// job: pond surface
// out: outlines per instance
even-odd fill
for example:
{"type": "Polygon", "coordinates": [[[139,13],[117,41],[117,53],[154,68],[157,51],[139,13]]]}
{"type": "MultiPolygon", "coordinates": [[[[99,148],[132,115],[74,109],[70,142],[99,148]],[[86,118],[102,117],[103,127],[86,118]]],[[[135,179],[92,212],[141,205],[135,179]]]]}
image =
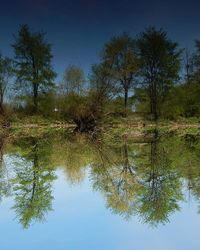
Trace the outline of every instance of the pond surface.
{"type": "Polygon", "coordinates": [[[98,249],[109,250],[154,250],[200,249],[200,241],[199,237],[200,223],[200,138],[192,135],[178,136],[172,134],[161,138],[156,131],[151,139],[131,140],[110,135],[91,138],[85,135],[73,135],[64,131],[54,133],[50,132],[41,136],[29,137],[4,137],[0,139],[0,235],[1,250],[30,250],[34,249],[45,250],[80,250],[98,249]]]}

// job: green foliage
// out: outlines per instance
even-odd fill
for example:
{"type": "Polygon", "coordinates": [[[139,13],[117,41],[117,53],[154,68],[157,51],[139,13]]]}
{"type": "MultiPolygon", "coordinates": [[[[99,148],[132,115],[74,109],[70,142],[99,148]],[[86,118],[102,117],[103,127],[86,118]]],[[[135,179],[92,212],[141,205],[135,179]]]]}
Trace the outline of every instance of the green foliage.
{"type": "Polygon", "coordinates": [[[53,81],[56,75],[52,69],[51,62],[52,57],[50,44],[47,43],[44,37],[44,34],[39,32],[35,33],[30,32],[28,25],[23,25],[20,29],[17,36],[15,38],[15,43],[11,46],[13,46],[15,54],[15,71],[17,79],[18,87],[19,89],[19,86],[22,94],[25,91],[32,96],[33,100],[33,104],[36,112],[38,107],[38,94],[41,92],[46,92],[54,86],[54,82],[53,81]]]}
{"type": "Polygon", "coordinates": [[[149,98],[150,104],[150,112],[154,115],[154,119],[158,118],[160,112],[160,108],[172,86],[174,85],[176,80],[178,80],[178,75],[180,67],[180,51],[177,44],[168,39],[166,32],[162,30],[157,30],[152,26],[140,35],[138,42],[139,55],[140,61],[139,75],[141,78],[141,87],[145,90],[146,94],[149,98]]]}
{"type": "Polygon", "coordinates": [[[108,70],[109,70],[117,88],[124,96],[125,116],[126,114],[127,105],[128,99],[128,94],[129,90],[131,90],[135,84],[135,76],[138,70],[138,60],[136,52],[136,42],[128,35],[124,33],[120,36],[112,38],[105,46],[103,51],[102,60],[103,58],[103,63],[108,70]]]}
{"type": "Polygon", "coordinates": [[[161,113],[164,118],[175,119],[179,117],[192,117],[196,116],[199,117],[200,115],[200,97],[199,99],[200,91],[200,85],[197,83],[189,83],[191,84],[186,84],[178,86],[171,90],[171,91],[167,97],[165,103],[163,104],[161,113]]]}
{"type": "Polygon", "coordinates": [[[193,73],[192,71],[191,81],[198,83],[200,83],[200,40],[196,40],[196,50],[194,56],[193,54],[193,59],[191,63],[192,69],[193,73]]]}
{"type": "Polygon", "coordinates": [[[178,47],[178,44],[169,39],[167,33],[162,29],[157,30],[154,26],[147,29],[139,35],[137,40],[125,33],[121,35],[111,38],[104,46],[100,58],[100,63],[92,65],[89,80],[89,84],[87,84],[83,70],[79,66],[73,65],[69,65],[64,72],[63,81],[55,87],[54,80],[56,76],[51,64],[52,58],[51,45],[46,41],[44,33],[31,31],[28,25],[22,25],[15,37],[15,41],[13,45],[15,55],[14,62],[10,59],[0,56],[0,106],[1,112],[5,92],[10,82],[10,77],[15,73],[16,78],[14,82],[16,93],[15,99],[13,91],[11,98],[5,105],[8,111],[8,118],[12,114],[14,118],[37,114],[49,119],[73,121],[80,126],[86,126],[86,130],[104,122],[123,116],[131,115],[135,112],[141,114],[141,118],[154,119],[162,118],[166,119],[178,119],[181,117],[198,117],[200,113],[199,95],[200,49],[200,43],[198,39],[196,42],[196,52],[191,56],[186,53],[186,82],[182,81],[179,85],[177,84],[180,79],[180,59],[181,51],[178,47]],[[94,124],[88,127],[87,124],[94,124]]]}

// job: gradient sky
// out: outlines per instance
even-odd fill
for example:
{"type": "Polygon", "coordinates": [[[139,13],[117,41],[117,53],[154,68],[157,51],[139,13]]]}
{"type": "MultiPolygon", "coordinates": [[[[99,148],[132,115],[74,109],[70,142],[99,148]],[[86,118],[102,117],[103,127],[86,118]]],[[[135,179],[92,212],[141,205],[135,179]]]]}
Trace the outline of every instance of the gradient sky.
{"type": "Polygon", "coordinates": [[[26,23],[35,31],[42,31],[46,32],[47,38],[52,45],[54,57],[53,62],[54,67],[60,78],[65,67],[69,64],[76,64],[82,67],[88,73],[92,63],[98,62],[98,57],[104,43],[109,40],[112,36],[120,34],[124,31],[129,33],[134,36],[150,25],[154,25],[158,28],[163,27],[168,33],[170,38],[179,43],[181,47],[193,48],[195,38],[200,40],[200,0],[141,0],[137,1],[131,0],[44,0],[1,0],[0,9],[0,50],[4,55],[13,56],[13,51],[10,45],[13,41],[13,36],[19,28],[20,24],[26,23]]]}

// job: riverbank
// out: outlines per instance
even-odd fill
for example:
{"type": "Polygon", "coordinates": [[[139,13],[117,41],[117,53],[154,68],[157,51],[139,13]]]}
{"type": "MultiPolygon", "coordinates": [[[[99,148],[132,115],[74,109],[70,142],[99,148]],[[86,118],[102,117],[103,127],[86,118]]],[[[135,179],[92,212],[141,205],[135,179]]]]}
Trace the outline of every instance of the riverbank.
{"type": "MultiPolygon", "coordinates": [[[[139,117],[131,116],[126,118],[110,118],[100,124],[98,131],[102,131],[106,135],[114,137],[119,136],[131,138],[143,137],[147,137],[152,134],[156,130],[158,130],[160,134],[173,133],[177,133],[177,135],[191,134],[196,135],[200,135],[200,118],[185,119],[181,119],[174,121],[160,120],[156,122],[145,120],[139,117]]],[[[7,119],[5,123],[5,119],[1,119],[1,126],[0,133],[5,134],[12,133],[10,134],[35,135],[45,133],[49,131],[56,130],[66,130],[73,131],[76,126],[72,121],[62,121],[54,119],[49,119],[39,116],[31,116],[27,117],[23,117],[22,119],[7,119]]]]}

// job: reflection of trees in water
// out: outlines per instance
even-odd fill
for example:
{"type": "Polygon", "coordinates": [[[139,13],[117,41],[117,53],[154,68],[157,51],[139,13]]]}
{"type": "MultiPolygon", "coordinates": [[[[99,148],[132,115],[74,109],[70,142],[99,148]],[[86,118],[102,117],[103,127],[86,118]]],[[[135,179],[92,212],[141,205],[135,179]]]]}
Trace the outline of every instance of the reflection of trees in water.
{"type": "Polygon", "coordinates": [[[13,207],[20,222],[23,226],[25,228],[29,227],[30,223],[35,220],[39,221],[44,220],[45,214],[52,209],[52,182],[55,178],[52,168],[48,159],[48,152],[44,149],[42,144],[36,139],[33,138],[29,141],[23,141],[20,147],[21,151],[20,160],[16,164],[15,171],[17,176],[13,179],[14,185],[15,203],[13,207]],[[26,150],[28,146],[29,150],[26,150]]]}
{"type": "Polygon", "coordinates": [[[142,217],[144,221],[154,225],[158,223],[165,223],[168,219],[169,215],[173,212],[179,209],[178,203],[182,198],[181,188],[181,184],[179,176],[176,170],[172,167],[172,162],[169,157],[168,152],[168,146],[159,141],[157,132],[155,132],[154,137],[149,146],[149,164],[145,166],[140,165],[141,170],[139,174],[142,180],[142,189],[137,198],[137,213],[142,217]]]}
{"type": "Polygon", "coordinates": [[[4,197],[6,197],[10,195],[11,191],[11,185],[9,179],[7,167],[4,160],[4,153],[5,139],[6,138],[2,137],[0,139],[0,200],[4,197]]]}
{"type": "MultiPolygon", "coordinates": [[[[192,135],[186,135],[185,138],[185,146],[183,150],[182,151],[182,160],[185,164],[187,166],[182,168],[182,172],[184,177],[187,181],[187,185],[189,192],[190,193],[194,196],[199,203],[200,204],[200,138],[192,135]]],[[[200,205],[199,206],[199,214],[200,212],[200,205]]]]}
{"type": "Polygon", "coordinates": [[[150,144],[138,144],[126,141],[121,142],[118,144],[110,142],[106,143],[98,139],[92,142],[82,138],[74,143],[67,140],[67,146],[62,145],[67,156],[70,153],[75,155],[72,157],[66,156],[64,169],[68,177],[75,176],[73,172],[81,173],[80,169],[85,169],[85,165],[90,165],[90,178],[93,183],[94,188],[102,192],[106,199],[107,205],[113,212],[118,213],[126,217],[136,213],[146,222],[153,224],[167,221],[170,214],[179,208],[178,203],[182,198],[180,175],[176,167],[173,166],[173,160],[168,149],[170,146],[167,141],[160,141],[155,133],[155,137],[150,144]]]}
{"type": "Polygon", "coordinates": [[[110,155],[114,155],[109,150],[105,150],[101,157],[103,157],[102,164],[93,164],[92,173],[92,177],[95,189],[100,190],[105,195],[107,202],[107,206],[115,212],[123,215],[126,217],[136,213],[147,223],[154,224],[167,221],[170,214],[171,213],[179,208],[178,203],[182,197],[181,190],[181,183],[175,169],[171,166],[171,162],[168,158],[167,150],[164,145],[160,144],[156,133],[155,136],[151,143],[143,146],[139,144],[124,142],[115,153],[116,153],[115,157],[111,158],[110,155]]]}
{"type": "MultiPolygon", "coordinates": [[[[193,195],[200,200],[200,170],[199,166],[200,158],[200,139],[192,138],[169,137],[161,137],[155,132],[154,137],[150,143],[136,143],[124,139],[121,141],[108,141],[104,138],[100,136],[92,140],[86,136],[78,135],[57,134],[45,137],[37,138],[23,138],[15,140],[11,143],[12,147],[7,150],[17,157],[15,167],[16,176],[13,181],[14,188],[15,202],[14,208],[19,219],[24,227],[28,227],[33,220],[43,220],[47,212],[51,209],[52,197],[52,183],[55,178],[53,169],[57,166],[61,166],[67,178],[70,182],[75,184],[83,180],[85,175],[86,169],[89,169],[89,177],[95,189],[101,192],[105,197],[108,207],[114,212],[126,217],[136,214],[145,222],[154,225],[167,222],[170,214],[179,209],[179,201],[183,199],[182,191],[183,179],[188,181],[188,187],[193,195]]],[[[3,196],[7,186],[2,182],[5,175],[0,172],[0,195],[3,196]]],[[[3,148],[0,140],[0,154],[3,155],[3,148]]],[[[3,157],[0,157],[1,163],[3,162],[3,157]]]]}
{"type": "Polygon", "coordinates": [[[53,161],[55,166],[61,166],[64,171],[68,181],[69,182],[73,184],[76,184],[84,180],[85,176],[85,173],[88,166],[91,162],[93,157],[93,151],[90,142],[87,138],[88,137],[80,136],[78,133],[76,136],[68,135],[67,134],[64,138],[62,135],[56,137],[54,141],[54,150],[52,156],[53,161]]]}
{"type": "Polygon", "coordinates": [[[93,163],[91,171],[91,174],[95,189],[99,190],[106,196],[107,202],[107,206],[115,212],[125,216],[129,216],[132,212],[132,207],[133,209],[135,201],[134,199],[136,194],[140,187],[137,177],[135,173],[135,166],[132,158],[128,154],[128,146],[126,142],[118,148],[115,148],[115,152],[110,152],[109,149],[105,149],[100,152],[101,158],[101,163],[93,163]]]}

